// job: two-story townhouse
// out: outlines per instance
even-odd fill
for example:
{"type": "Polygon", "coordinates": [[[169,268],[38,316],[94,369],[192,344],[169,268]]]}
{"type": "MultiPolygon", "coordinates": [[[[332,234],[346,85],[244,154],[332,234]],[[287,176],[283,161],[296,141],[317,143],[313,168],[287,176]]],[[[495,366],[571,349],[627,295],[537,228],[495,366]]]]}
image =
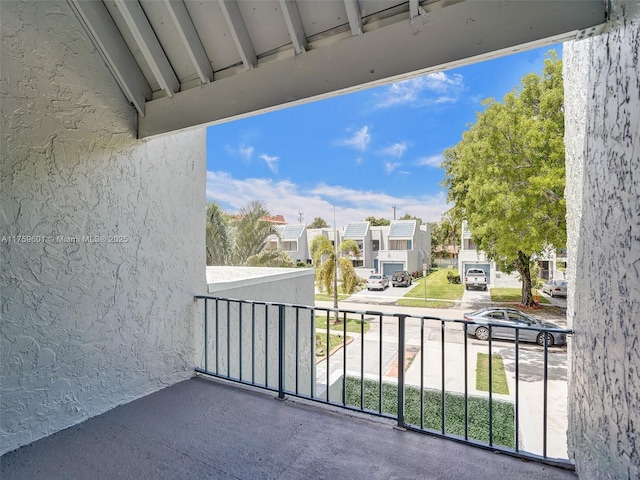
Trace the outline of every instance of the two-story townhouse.
{"type": "Polygon", "coordinates": [[[376,270],[389,276],[398,270],[406,270],[410,272],[423,270],[424,264],[429,265],[431,242],[428,225],[421,225],[418,220],[393,220],[387,230],[385,246],[377,252],[376,270]]]}
{"type": "Polygon", "coordinates": [[[354,267],[361,267],[372,268],[374,261],[372,236],[370,223],[366,220],[361,222],[353,222],[346,225],[343,232],[343,241],[352,240],[357,243],[359,250],[358,255],[353,252],[347,252],[352,262],[354,267]]]}
{"type": "Polygon", "coordinates": [[[310,263],[309,246],[307,239],[307,230],[305,224],[294,224],[290,225],[284,225],[277,228],[280,236],[278,248],[285,252],[290,256],[294,263],[310,263]]]}
{"type": "Polygon", "coordinates": [[[489,259],[484,251],[478,249],[472,238],[472,234],[468,226],[467,221],[462,221],[461,247],[458,256],[458,268],[460,273],[463,278],[469,268],[482,268],[485,272],[487,276],[487,282],[490,286],[494,285],[496,268],[495,262],[489,259]]]}

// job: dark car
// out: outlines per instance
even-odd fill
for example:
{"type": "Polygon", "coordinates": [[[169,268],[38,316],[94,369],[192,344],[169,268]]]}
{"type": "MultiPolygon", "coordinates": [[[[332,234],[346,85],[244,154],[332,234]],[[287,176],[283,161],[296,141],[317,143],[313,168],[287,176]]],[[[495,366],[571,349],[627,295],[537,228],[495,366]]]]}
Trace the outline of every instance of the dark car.
{"type": "Polygon", "coordinates": [[[410,286],[412,283],[412,278],[411,274],[407,271],[398,271],[394,272],[391,280],[392,286],[410,286]]]}
{"type": "MultiPolygon", "coordinates": [[[[535,342],[540,345],[544,345],[544,331],[516,327],[535,327],[539,329],[562,329],[562,327],[550,322],[545,322],[532,316],[515,309],[498,307],[493,308],[488,307],[464,315],[464,320],[475,323],[467,325],[467,332],[474,335],[480,340],[488,340],[491,332],[491,338],[510,339],[515,339],[516,330],[520,331],[518,337],[519,341],[535,342]],[[488,323],[491,323],[491,329],[489,329],[488,323]]],[[[550,332],[546,334],[548,346],[566,344],[566,333],[550,332]]]]}

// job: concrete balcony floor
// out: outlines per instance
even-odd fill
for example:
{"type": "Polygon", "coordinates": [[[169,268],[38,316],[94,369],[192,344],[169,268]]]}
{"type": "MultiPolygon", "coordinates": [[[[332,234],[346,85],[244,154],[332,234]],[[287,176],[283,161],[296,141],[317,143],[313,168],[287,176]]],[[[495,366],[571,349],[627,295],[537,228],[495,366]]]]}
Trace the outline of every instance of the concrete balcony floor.
{"type": "Polygon", "coordinates": [[[568,471],[413,432],[393,428],[393,423],[294,400],[279,401],[269,392],[261,392],[202,378],[193,378],[122,406],[2,456],[0,477],[13,480],[142,479],[385,479],[576,479],[575,474],[568,471]]]}

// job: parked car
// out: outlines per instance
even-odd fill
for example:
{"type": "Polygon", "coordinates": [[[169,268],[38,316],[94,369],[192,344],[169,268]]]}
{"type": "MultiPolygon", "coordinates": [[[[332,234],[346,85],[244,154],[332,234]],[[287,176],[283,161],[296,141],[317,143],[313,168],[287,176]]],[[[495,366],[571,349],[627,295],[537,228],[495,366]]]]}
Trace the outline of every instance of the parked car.
{"type": "Polygon", "coordinates": [[[483,269],[477,268],[469,268],[465,275],[465,287],[468,291],[472,287],[481,289],[486,291],[488,288],[487,282],[487,278],[486,274],[483,269]]]}
{"type": "Polygon", "coordinates": [[[412,278],[411,274],[407,271],[397,271],[393,273],[391,281],[392,286],[402,286],[409,287],[412,283],[412,278]]]}
{"type": "Polygon", "coordinates": [[[567,297],[567,280],[551,280],[542,284],[542,292],[548,294],[552,297],[558,296],[567,297]]]}
{"type": "Polygon", "coordinates": [[[369,276],[366,284],[367,290],[373,290],[377,289],[379,290],[383,290],[389,286],[389,282],[388,278],[384,275],[380,274],[373,274],[369,276]]]}
{"type": "MultiPolygon", "coordinates": [[[[467,332],[480,340],[489,340],[490,330],[487,324],[491,322],[491,338],[515,339],[515,332],[519,329],[518,341],[534,342],[540,345],[544,345],[544,332],[537,330],[532,330],[516,327],[535,327],[543,329],[560,329],[563,328],[551,322],[543,321],[516,309],[499,307],[488,307],[464,315],[463,319],[471,323],[467,327],[467,332]]],[[[547,334],[547,346],[566,344],[566,334],[562,333],[551,332],[547,334]]]]}

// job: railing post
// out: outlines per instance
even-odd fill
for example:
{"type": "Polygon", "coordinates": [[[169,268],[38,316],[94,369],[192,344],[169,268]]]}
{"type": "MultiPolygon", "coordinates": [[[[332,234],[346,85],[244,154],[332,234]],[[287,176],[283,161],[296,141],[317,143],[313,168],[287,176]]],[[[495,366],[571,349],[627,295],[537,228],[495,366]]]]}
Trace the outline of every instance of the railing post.
{"type": "Polygon", "coordinates": [[[398,315],[399,322],[398,327],[398,390],[397,420],[399,426],[404,426],[405,421],[404,412],[405,414],[404,407],[405,375],[405,323],[407,315],[398,315]]]}
{"type": "Polygon", "coordinates": [[[279,334],[278,351],[278,399],[285,399],[284,390],[284,380],[285,358],[285,350],[284,346],[285,342],[285,305],[279,305],[279,315],[278,330],[279,334]]]}
{"type": "Polygon", "coordinates": [[[208,300],[205,296],[204,301],[204,337],[205,335],[204,342],[204,367],[205,371],[208,371],[208,313],[208,300]]]}

